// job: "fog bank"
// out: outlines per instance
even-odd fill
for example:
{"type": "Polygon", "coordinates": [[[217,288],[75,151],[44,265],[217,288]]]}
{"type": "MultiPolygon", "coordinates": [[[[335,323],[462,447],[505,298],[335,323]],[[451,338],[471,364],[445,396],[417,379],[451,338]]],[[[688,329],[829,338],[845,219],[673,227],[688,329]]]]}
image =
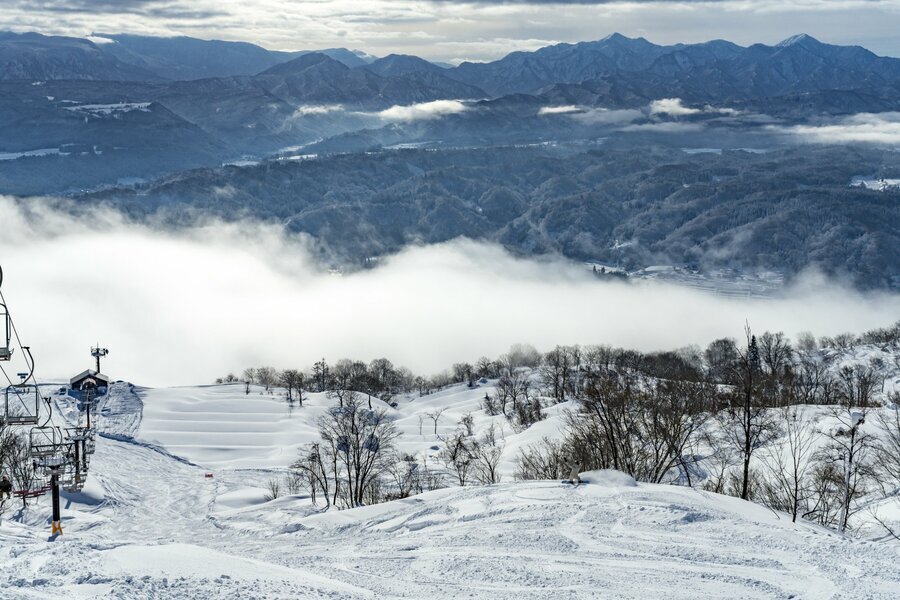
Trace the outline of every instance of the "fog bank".
{"type": "Polygon", "coordinates": [[[528,342],[545,351],[557,344],[611,344],[646,350],[671,349],[693,343],[704,345],[717,336],[739,336],[746,319],[757,330],[782,330],[792,336],[806,329],[823,336],[887,325],[900,318],[900,294],[862,294],[818,278],[808,278],[775,300],[727,299],[668,284],[601,284],[581,265],[555,260],[521,260],[492,245],[460,240],[432,246],[410,248],[373,270],[337,277],[315,267],[302,237],[287,237],[278,227],[253,223],[232,224],[208,223],[175,233],[129,222],[115,212],[96,210],[73,217],[34,199],[26,212],[9,199],[0,198],[0,261],[5,273],[3,289],[25,343],[32,346],[41,380],[62,379],[91,366],[89,347],[98,342],[112,350],[103,369],[112,377],[154,386],[207,383],[216,377],[251,366],[307,368],[317,359],[386,357],[421,374],[435,373],[458,361],[502,354],[515,342],[528,342]]]}

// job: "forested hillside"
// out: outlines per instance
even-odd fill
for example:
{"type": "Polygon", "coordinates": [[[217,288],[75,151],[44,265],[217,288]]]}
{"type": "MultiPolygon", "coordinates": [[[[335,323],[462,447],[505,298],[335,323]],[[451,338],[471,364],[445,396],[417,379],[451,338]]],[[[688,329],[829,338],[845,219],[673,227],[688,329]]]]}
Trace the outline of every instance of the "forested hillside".
{"type": "Polygon", "coordinates": [[[296,161],[270,161],[254,166],[193,171],[135,189],[116,189],[79,197],[78,203],[106,203],[140,219],[159,214],[174,226],[187,224],[195,214],[214,215],[227,220],[249,217],[282,223],[291,231],[312,234],[324,261],[358,267],[367,258],[397,251],[407,244],[440,242],[460,236],[495,241],[522,255],[557,253],[579,260],[595,260],[632,269],[655,264],[783,270],[790,276],[810,267],[851,278],[860,287],[887,287],[900,285],[900,265],[893,259],[900,254],[900,191],[887,187],[883,192],[850,185],[855,176],[900,177],[900,167],[893,152],[845,147],[800,147],[770,152],[687,153],[669,148],[576,150],[550,147],[441,151],[404,150],[296,161]]]}

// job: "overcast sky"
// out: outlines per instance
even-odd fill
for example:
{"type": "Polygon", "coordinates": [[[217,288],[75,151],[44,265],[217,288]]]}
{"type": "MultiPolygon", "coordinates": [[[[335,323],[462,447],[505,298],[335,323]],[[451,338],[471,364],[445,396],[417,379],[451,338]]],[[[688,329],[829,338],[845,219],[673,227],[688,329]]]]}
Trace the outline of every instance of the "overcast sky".
{"type": "Polygon", "coordinates": [[[496,59],[514,50],[531,50],[554,43],[594,40],[616,31],[631,37],[642,36],[656,43],[697,42],[720,38],[747,45],[754,42],[775,43],[795,33],[807,33],[829,43],[862,45],[881,55],[900,56],[900,0],[839,0],[601,1],[561,2],[550,0],[461,2],[449,0],[1,0],[0,29],[85,36],[93,32],[121,32],[154,35],[186,35],[209,39],[250,41],[272,49],[291,50],[343,47],[363,50],[379,56],[394,52],[415,54],[429,59],[451,61],[496,59]]]}

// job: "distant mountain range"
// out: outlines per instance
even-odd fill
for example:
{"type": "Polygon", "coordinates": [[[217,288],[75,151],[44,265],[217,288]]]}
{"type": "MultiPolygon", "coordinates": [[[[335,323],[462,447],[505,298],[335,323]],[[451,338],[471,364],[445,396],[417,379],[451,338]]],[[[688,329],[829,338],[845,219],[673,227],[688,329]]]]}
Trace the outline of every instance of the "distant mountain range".
{"type": "Polygon", "coordinates": [[[112,204],[134,217],[186,222],[196,213],[270,220],[315,237],[324,259],[348,263],[397,250],[414,241],[437,242],[462,236],[491,240],[522,254],[556,253],[582,260],[599,260],[634,268],[664,262],[799,272],[809,266],[849,276],[862,287],[899,287],[896,191],[850,187],[858,178],[900,180],[897,146],[877,123],[895,124],[900,107],[900,59],[880,57],[860,47],[833,46],[801,34],[776,45],[743,47],[724,41],[664,46],[615,34],[601,40],[513,53],[495,62],[444,67],[414,56],[374,57],[341,48],[315,52],[273,52],[251,44],[107,34],[84,39],[0,33],[0,195],[64,194],[79,202],[112,204]],[[837,136],[833,146],[799,144],[795,129],[843,131],[826,125],[845,122],[865,129],[877,143],[853,145],[837,136]]]}
{"type": "MultiPolygon", "coordinates": [[[[26,33],[22,34],[0,32],[0,80],[67,80],[134,81],[184,80],[255,74],[312,51],[285,52],[272,51],[250,43],[199,39],[187,37],[155,37],[121,34],[96,34],[87,39],[26,33]]],[[[335,48],[316,51],[352,67],[365,66],[376,58],[362,52],[335,48]]]]}
{"type": "MultiPolygon", "coordinates": [[[[552,45],[533,52],[514,52],[499,60],[486,63],[463,63],[454,68],[445,68],[415,56],[395,55],[379,58],[342,48],[316,51],[352,69],[366,70],[382,77],[416,77],[420,81],[446,87],[446,78],[470,86],[448,90],[479,90],[489,98],[518,93],[540,93],[557,86],[560,93],[576,94],[573,84],[584,89],[587,95],[613,83],[653,96],[659,88],[685,99],[741,99],[776,96],[801,92],[864,89],[896,92],[900,73],[900,59],[880,57],[861,47],[829,45],[801,33],[773,46],[755,44],[745,48],[721,39],[699,44],[656,45],[643,38],[633,39],[615,33],[598,41],[552,45]]],[[[201,40],[187,37],[163,38],[118,34],[97,34],[90,39],[0,32],[0,80],[182,81],[280,72],[275,67],[311,53],[271,51],[250,43],[201,40]]]]}
{"type": "Polygon", "coordinates": [[[199,89],[235,87],[236,78],[254,77],[264,90],[288,101],[341,103],[364,106],[382,106],[392,102],[414,102],[429,99],[485,99],[525,93],[561,103],[611,107],[636,106],[661,97],[677,97],[687,102],[742,104],[800,94],[806,111],[846,112],[890,109],[900,94],[900,59],[878,56],[861,47],[827,45],[807,35],[796,35],[774,46],[755,44],[745,48],[721,39],[699,44],[656,45],[642,38],[632,39],[616,33],[598,41],[552,45],[533,52],[514,52],[494,63],[463,63],[448,69],[414,56],[394,55],[378,58],[341,48],[310,52],[274,52],[249,43],[198,40],[189,37],[163,38],[102,33],[87,39],[0,32],[0,81],[94,81],[100,86],[123,82],[158,83],[221,79],[230,81],[197,85],[199,89]],[[843,101],[837,105],[824,94],[843,92],[843,101]],[[278,76],[286,80],[282,86],[271,81],[278,76]]]}
{"type": "Polygon", "coordinates": [[[773,96],[802,91],[888,87],[895,89],[900,77],[900,59],[880,57],[859,46],[848,47],[825,44],[805,34],[794,36],[774,46],[755,44],[746,48],[721,40],[698,44],[656,45],[642,38],[631,39],[616,33],[599,41],[556,45],[531,52],[515,52],[498,61],[487,63],[462,63],[449,76],[483,88],[494,96],[518,92],[530,93],[559,84],[574,84],[604,80],[616,80],[647,89],[661,86],[682,91],[682,96],[721,99],[773,96]]]}
{"type": "Polygon", "coordinates": [[[397,145],[471,147],[613,137],[618,111],[627,111],[633,138],[649,136],[661,120],[678,121],[657,131],[698,131],[697,120],[725,119],[727,115],[756,114],[759,120],[733,118],[718,130],[736,139],[728,146],[741,148],[738,136],[763,129],[769,118],[796,125],[835,115],[900,110],[900,59],[880,57],[862,48],[828,45],[801,34],[774,46],[756,44],[745,48],[726,41],[664,46],[615,34],[597,41],[554,45],[532,52],[514,52],[497,61],[446,68],[415,56],[393,55],[378,58],[342,48],[311,52],[275,52],[247,43],[97,33],[89,39],[1,33],[0,48],[0,193],[59,193],[115,184],[135,178],[153,178],[182,169],[264,157],[286,148],[304,147],[315,153],[367,151],[397,145]],[[687,107],[683,114],[656,115],[647,110],[652,101],[677,97],[687,107]],[[436,101],[455,101],[441,106],[399,112],[391,107],[427,104],[436,101]]]}

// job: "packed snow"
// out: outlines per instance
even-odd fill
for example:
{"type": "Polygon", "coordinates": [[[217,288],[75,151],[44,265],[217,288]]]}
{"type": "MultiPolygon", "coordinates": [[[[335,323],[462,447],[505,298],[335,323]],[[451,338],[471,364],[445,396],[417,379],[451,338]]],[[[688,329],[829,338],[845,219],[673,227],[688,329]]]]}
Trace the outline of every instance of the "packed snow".
{"type": "MultiPolygon", "coordinates": [[[[472,413],[477,432],[495,424],[504,445],[503,481],[491,486],[448,487],[397,501],[349,510],[324,512],[303,495],[268,498],[267,481],[282,474],[302,444],[316,439],[316,418],[335,402],[323,394],[305,394],[303,406],[287,404],[282,391],[240,384],[159,389],[116,384],[101,402],[98,441],[88,484],[80,494],[64,496],[62,538],[48,543],[49,501],[7,515],[0,528],[0,598],[455,598],[721,598],[892,598],[900,587],[899,545],[851,538],[752,503],[691,488],[638,483],[623,473],[607,471],[583,473],[584,483],[576,487],[556,481],[513,481],[513,459],[520,448],[543,438],[561,436],[563,404],[548,408],[548,418],[521,432],[479,410],[480,400],[495,382],[482,382],[471,388],[459,384],[430,395],[399,398],[395,409],[373,398],[373,406],[389,411],[401,433],[399,448],[436,466],[440,439],[455,429],[461,416],[472,413]]],[[[55,395],[55,418],[61,422],[78,417],[64,395],[55,395]]]]}

